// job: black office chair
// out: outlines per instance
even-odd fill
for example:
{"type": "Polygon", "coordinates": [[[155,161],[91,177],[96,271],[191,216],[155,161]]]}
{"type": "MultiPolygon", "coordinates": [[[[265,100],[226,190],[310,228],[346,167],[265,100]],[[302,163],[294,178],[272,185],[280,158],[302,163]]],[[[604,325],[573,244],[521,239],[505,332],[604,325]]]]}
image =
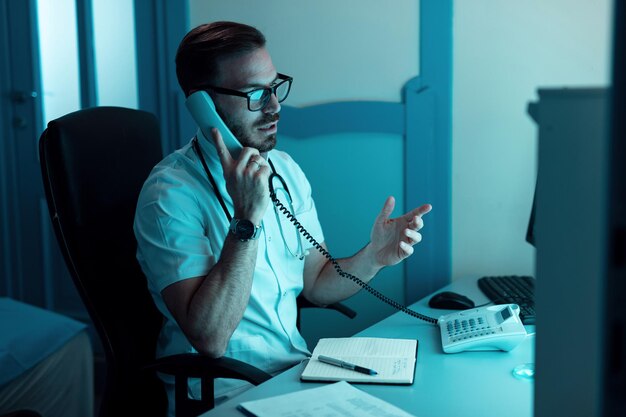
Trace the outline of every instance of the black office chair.
{"type": "Polygon", "coordinates": [[[131,414],[157,416],[166,414],[167,401],[163,385],[156,375],[157,371],[175,376],[175,407],[177,416],[194,416],[214,407],[213,387],[215,378],[231,378],[242,379],[256,385],[268,379],[268,374],[246,363],[229,358],[212,359],[198,354],[181,354],[154,360],[155,348],[163,318],[155,306],[147,287],[147,282],[136,259],[136,242],[133,231],[134,213],[139,192],[150,171],[162,158],[159,127],[155,116],[143,111],[114,107],[100,107],[77,111],[50,122],[40,138],[39,149],[44,188],[55,233],[69,271],[104,346],[106,365],[105,385],[99,415],[103,417],[131,414]],[[202,400],[188,399],[187,378],[202,378],[202,400]]]}
{"type": "Polygon", "coordinates": [[[176,377],[176,411],[179,416],[196,415],[213,407],[213,378],[223,377],[243,379],[256,385],[268,379],[269,375],[247,364],[227,358],[213,359],[199,355],[187,354],[154,360],[157,339],[163,320],[148,292],[146,279],[136,260],[136,243],[132,227],[138,194],[150,171],[162,158],[160,135],[157,119],[148,112],[114,107],[99,107],[74,112],[49,123],[40,140],[40,158],[46,196],[57,239],[74,282],[95,326],[104,347],[106,359],[106,377],[100,412],[101,417],[133,414],[156,416],[166,414],[167,401],[164,389],[155,371],[171,374],[176,377]],[[202,379],[202,399],[197,401],[187,398],[187,379],[191,377],[202,379]]]}

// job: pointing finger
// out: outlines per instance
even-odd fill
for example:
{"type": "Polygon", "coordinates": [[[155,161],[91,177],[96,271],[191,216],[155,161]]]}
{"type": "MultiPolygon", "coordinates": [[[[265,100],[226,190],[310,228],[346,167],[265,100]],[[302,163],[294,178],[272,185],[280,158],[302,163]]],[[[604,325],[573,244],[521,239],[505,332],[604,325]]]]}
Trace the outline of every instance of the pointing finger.
{"type": "Polygon", "coordinates": [[[422,216],[428,213],[432,210],[432,205],[428,204],[425,204],[421,206],[414,209],[405,215],[406,220],[410,222],[415,216],[421,217],[422,216]]]}

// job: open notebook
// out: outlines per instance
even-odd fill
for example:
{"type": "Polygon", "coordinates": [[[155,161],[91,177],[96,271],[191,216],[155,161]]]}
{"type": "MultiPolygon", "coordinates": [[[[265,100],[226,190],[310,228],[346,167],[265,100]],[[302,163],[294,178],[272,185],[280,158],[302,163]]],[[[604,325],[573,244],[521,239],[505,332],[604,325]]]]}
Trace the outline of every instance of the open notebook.
{"type": "Polygon", "coordinates": [[[330,338],[320,339],[312,354],[312,356],[301,375],[301,381],[343,381],[363,383],[402,384],[412,384],[414,379],[418,341],[413,339],[367,338],[355,337],[351,338],[330,338]],[[370,375],[343,368],[322,362],[317,359],[319,355],[324,355],[376,371],[378,375],[370,375]]]}

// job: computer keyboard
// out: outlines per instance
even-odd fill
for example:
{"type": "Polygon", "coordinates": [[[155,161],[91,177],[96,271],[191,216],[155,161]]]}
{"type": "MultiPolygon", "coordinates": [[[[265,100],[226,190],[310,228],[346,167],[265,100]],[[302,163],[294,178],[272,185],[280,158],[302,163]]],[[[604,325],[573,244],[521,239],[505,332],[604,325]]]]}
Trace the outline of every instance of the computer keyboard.
{"type": "Polygon", "coordinates": [[[534,296],[535,278],[528,276],[512,276],[491,276],[483,277],[478,280],[478,286],[487,297],[496,304],[501,304],[514,303],[519,305],[520,309],[520,318],[524,324],[535,324],[535,309],[534,296]]]}

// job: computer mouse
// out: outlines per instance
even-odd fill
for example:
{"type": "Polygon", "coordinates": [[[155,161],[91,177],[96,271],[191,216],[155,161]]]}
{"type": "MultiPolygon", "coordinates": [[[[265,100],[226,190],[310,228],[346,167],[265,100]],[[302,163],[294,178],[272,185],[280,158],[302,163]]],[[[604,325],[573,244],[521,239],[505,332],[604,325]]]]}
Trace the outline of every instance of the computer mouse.
{"type": "Polygon", "coordinates": [[[465,296],[454,292],[449,291],[446,291],[436,294],[430,299],[428,304],[431,308],[442,309],[446,309],[463,310],[475,307],[475,304],[472,300],[465,296]]]}

